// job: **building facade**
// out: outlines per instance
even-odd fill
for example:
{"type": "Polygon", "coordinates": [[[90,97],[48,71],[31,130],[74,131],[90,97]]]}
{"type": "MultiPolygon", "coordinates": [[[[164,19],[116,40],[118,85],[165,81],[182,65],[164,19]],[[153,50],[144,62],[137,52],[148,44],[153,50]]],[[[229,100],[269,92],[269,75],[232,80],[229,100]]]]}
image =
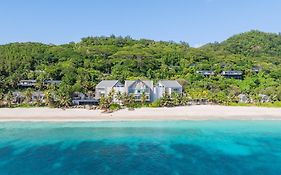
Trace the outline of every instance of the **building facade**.
{"type": "Polygon", "coordinates": [[[171,95],[175,93],[178,94],[182,94],[183,90],[183,88],[177,81],[173,80],[162,80],[157,83],[155,87],[153,85],[153,81],[149,80],[126,80],[124,85],[120,82],[117,80],[104,80],[99,83],[96,87],[95,98],[100,100],[101,96],[103,96],[107,97],[110,92],[114,91],[113,101],[118,102],[116,98],[116,94],[119,93],[123,94],[125,93],[133,96],[136,102],[140,102],[142,99],[144,94],[146,98],[146,102],[152,102],[163,97],[164,94],[167,94],[171,96],[171,95]]]}
{"type": "Polygon", "coordinates": [[[183,90],[183,88],[177,81],[173,80],[160,80],[156,85],[154,88],[154,100],[156,100],[161,98],[165,95],[163,94],[168,94],[170,96],[175,93],[178,94],[182,94],[183,90]]]}
{"type": "Polygon", "coordinates": [[[214,71],[206,70],[200,70],[195,72],[198,74],[200,74],[206,77],[210,76],[215,75],[215,72],[214,71]]]}
{"type": "Polygon", "coordinates": [[[226,78],[230,78],[242,80],[243,78],[243,72],[241,71],[224,71],[220,74],[226,78]]]}
{"type": "Polygon", "coordinates": [[[117,92],[124,93],[125,91],[124,86],[120,81],[116,80],[104,80],[102,81],[96,86],[95,91],[95,97],[96,99],[100,99],[103,96],[108,96],[108,94],[112,91],[114,91],[114,93],[119,93],[117,92]]]}
{"type": "Polygon", "coordinates": [[[133,95],[136,102],[141,101],[141,98],[144,94],[146,97],[146,101],[148,102],[152,102],[153,100],[153,81],[149,80],[129,80],[125,81],[125,92],[130,95],[133,95]]]}

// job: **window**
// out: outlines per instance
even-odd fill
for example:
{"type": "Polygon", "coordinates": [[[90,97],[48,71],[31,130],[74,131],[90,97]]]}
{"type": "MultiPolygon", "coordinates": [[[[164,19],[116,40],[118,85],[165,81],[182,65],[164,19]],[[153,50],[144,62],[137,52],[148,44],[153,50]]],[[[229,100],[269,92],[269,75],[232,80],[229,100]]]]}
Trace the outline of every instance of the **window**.
{"type": "Polygon", "coordinates": [[[177,89],[173,89],[173,91],[178,92],[180,90],[176,88],[177,89]]]}

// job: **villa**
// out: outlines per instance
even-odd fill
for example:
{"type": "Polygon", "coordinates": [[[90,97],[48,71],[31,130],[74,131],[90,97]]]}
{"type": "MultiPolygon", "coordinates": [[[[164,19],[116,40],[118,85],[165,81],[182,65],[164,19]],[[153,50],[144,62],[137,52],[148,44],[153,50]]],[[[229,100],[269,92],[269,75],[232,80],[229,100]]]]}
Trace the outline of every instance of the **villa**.
{"type": "Polygon", "coordinates": [[[60,85],[61,83],[61,81],[59,80],[45,80],[44,83],[46,85],[60,85]]]}
{"type": "Polygon", "coordinates": [[[153,85],[153,81],[149,80],[126,80],[124,86],[120,81],[116,80],[103,80],[96,86],[95,99],[99,100],[102,96],[103,96],[107,97],[110,92],[114,91],[113,101],[117,102],[118,104],[118,100],[114,97],[118,93],[122,93],[120,94],[126,93],[133,96],[136,102],[142,101],[141,100],[141,98],[144,94],[146,97],[146,102],[152,102],[162,97],[166,93],[171,96],[171,95],[175,93],[178,94],[182,94],[183,89],[182,87],[177,81],[173,80],[162,80],[157,83],[155,87],[153,85]]]}
{"type": "MultiPolygon", "coordinates": [[[[45,102],[45,94],[43,92],[39,91],[35,91],[30,94],[31,95],[30,98],[31,98],[29,102],[27,103],[41,102],[45,102]]],[[[12,93],[13,97],[12,102],[14,104],[20,104],[24,102],[24,99],[25,101],[27,97],[25,93],[23,92],[16,91],[12,93]]]]}
{"type": "MultiPolygon", "coordinates": [[[[20,80],[20,82],[18,84],[19,87],[32,88],[36,86],[37,80],[20,80]]],[[[59,80],[45,80],[44,83],[44,85],[58,85],[62,82],[59,80]]]]}
{"type": "MultiPolygon", "coordinates": [[[[123,94],[126,93],[133,96],[136,102],[140,102],[145,94],[145,102],[152,102],[163,97],[164,94],[168,94],[170,96],[173,94],[182,94],[183,88],[177,81],[173,80],[159,80],[154,88],[152,80],[126,80],[124,84],[117,80],[102,80],[95,88],[95,95],[87,95],[79,92],[75,92],[72,97],[72,105],[94,105],[98,104],[102,96],[107,97],[110,92],[114,92],[113,97],[113,101],[116,103],[120,103],[117,98],[116,94],[119,93],[123,94]]],[[[21,80],[18,85],[22,87],[35,87],[36,80],[21,80]]],[[[44,101],[44,97],[45,95],[41,92],[33,92],[32,97],[32,101],[44,101]]],[[[45,85],[50,84],[55,85],[59,85],[62,81],[54,80],[45,80],[44,83],[45,85]]],[[[18,98],[14,101],[20,102],[20,96],[17,94],[18,98]]]]}
{"type": "Polygon", "coordinates": [[[221,73],[223,77],[224,76],[225,78],[229,78],[240,79],[240,80],[243,79],[243,72],[241,71],[224,71],[221,73]]]}
{"type": "Polygon", "coordinates": [[[270,96],[263,94],[259,94],[259,98],[260,98],[259,102],[262,103],[267,103],[271,102],[271,100],[270,96]]]}
{"type": "Polygon", "coordinates": [[[36,101],[44,102],[45,93],[44,95],[44,93],[39,91],[36,91],[32,93],[32,102],[38,102],[36,101]]]}
{"type": "Polygon", "coordinates": [[[75,105],[97,105],[99,102],[100,101],[95,98],[90,94],[86,94],[79,92],[75,92],[72,96],[72,104],[75,105]]]}
{"type": "Polygon", "coordinates": [[[13,91],[13,96],[12,103],[16,104],[20,104],[24,101],[25,97],[23,96],[21,92],[15,91],[14,93],[13,91]]]}
{"type": "Polygon", "coordinates": [[[95,90],[95,98],[100,100],[101,96],[105,96],[106,97],[112,90],[116,93],[121,92],[119,93],[124,93],[125,91],[124,86],[120,81],[116,80],[105,80],[101,81],[96,87],[95,90]]]}
{"type": "Polygon", "coordinates": [[[206,77],[209,76],[216,74],[213,72],[215,71],[205,70],[199,70],[201,71],[196,71],[197,74],[200,74],[206,77]]]}
{"type": "Polygon", "coordinates": [[[249,103],[250,101],[250,100],[246,94],[239,94],[238,97],[238,102],[241,103],[249,103]]]}
{"type": "MultiPolygon", "coordinates": [[[[146,101],[148,102],[152,102],[153,100],[153,82],[149,80],[148,81],[136,80],[129,80],[125,81],[125,85],[120,82],[121,81],[115,80],[103,80],[96,86],[95,97],[96,99],[100,99],[102,95],[103,96],[107,97],[109,93],[113,91],[115,96],[117,93],[121,93],[121,94],[125,93],[129,94],[133,94],[135,101],[141,101],[141,97],[143,94],[143,92],[146,96],[146,101]]],[[[114,99],[112,100],[118,103],[118,100],[113,96],[114,99]]]]}
{"type": "Polygon", "coordinates": [[[35,87],[36,83],[36,80],[21,80],[18,84],[19,87],[35,87]]]}
{"type": "Polygon", "coordinates": [[[259,66],[255,66],[252,68],[252,72],[257,73],[259,73],[262,69],[263,68],[259,66]]]}
{"type": "Polygon", "coordinates": [[[182,94],[183,88],[178,82],[179,81],[173,80],[162,80],[160,81],[159,81],[154,89],[154,98],[155,100],[158,99],[162,98],[165,93],[171,96],[171,95],[175,93],[178,94],[182,94]]]}
{"type": "Polygon", "coordinates": [[[141,97],[144,93],[146,97],[146,102],[152,102],[153,100],[153,81],[149,80],[136,80],[130,81],[132,80],[129,80],[125,81],[125,92],[128,94],[132,94],[137,102],[140,101],[141,101],[141,97]]]}

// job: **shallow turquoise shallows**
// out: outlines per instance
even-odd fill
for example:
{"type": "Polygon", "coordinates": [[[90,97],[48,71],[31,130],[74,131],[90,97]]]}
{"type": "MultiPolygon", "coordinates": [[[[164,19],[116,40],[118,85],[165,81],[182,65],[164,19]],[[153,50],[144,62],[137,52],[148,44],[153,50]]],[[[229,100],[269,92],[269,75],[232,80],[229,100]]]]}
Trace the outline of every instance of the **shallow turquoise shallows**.
{"type": "Polygon", "coordinates": [[[163,122],[104,122],[70,123],[14,122],[0,123],[0,175],[39,175],[43,174],[50,175],[125,175],[129,174],[146,175],[181,175],[195,174],[206,175],[277,175],[281,175],[281,121],[167,121],[163,122]]]}

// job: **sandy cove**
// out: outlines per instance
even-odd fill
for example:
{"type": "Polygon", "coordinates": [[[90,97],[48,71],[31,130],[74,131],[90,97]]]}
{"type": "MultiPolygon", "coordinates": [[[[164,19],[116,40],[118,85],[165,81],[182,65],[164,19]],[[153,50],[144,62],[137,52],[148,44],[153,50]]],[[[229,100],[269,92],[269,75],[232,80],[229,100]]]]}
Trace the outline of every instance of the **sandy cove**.
{"type": "Polygon", "coordinates": [[[207,106],[187,106],[183,107],[163,108],[144,108],[136,109],[132,111],[125,109],[112,113],[103,113],[99,110],[75,109],[67,109],[65,110],[61,109],[39,108],[15,108],[11,109],[5,108],[0,109],[0,121],[46,121],[50,122],[69,121],[128,121],[151,120],[281,120],[281,108],[272,108],[250,107],[239,107],[217,106],[205,105],[207,106]]]}

